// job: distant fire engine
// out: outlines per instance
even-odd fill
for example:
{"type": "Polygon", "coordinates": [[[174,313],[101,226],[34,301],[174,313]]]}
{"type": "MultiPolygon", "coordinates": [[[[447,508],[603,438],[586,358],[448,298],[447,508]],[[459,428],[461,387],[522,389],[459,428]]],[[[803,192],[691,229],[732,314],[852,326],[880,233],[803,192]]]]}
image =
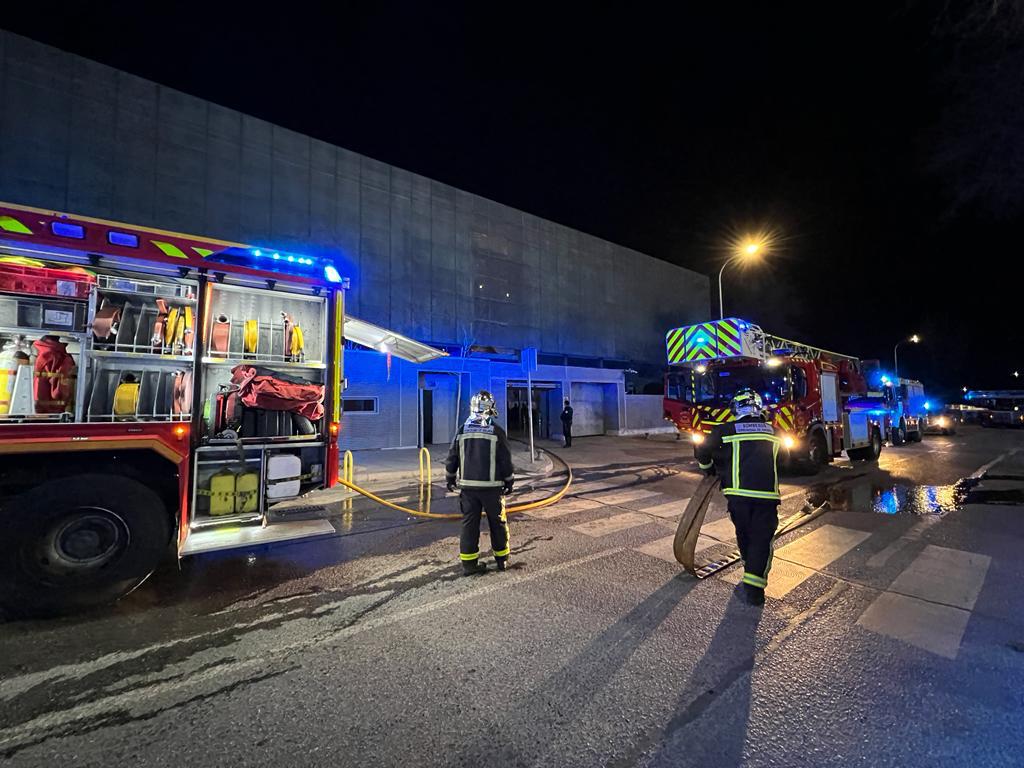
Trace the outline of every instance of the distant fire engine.
{"type": "Polygon", "coordinates": [[[666,335],[668,363],[681,369],[667,375],[663,415],[699,443],[715,424],[734,419],[728,407],[734,393],[749,386],[762,396],[771,421],[782,437],[786,461],[802,460],[821,468],[844,450],[851,459],[877,460],[889,423],[888,411],[869,398],[867,385],[859,359],[766,334],[758,325],[736,318],[675,328],[666,335]]]}

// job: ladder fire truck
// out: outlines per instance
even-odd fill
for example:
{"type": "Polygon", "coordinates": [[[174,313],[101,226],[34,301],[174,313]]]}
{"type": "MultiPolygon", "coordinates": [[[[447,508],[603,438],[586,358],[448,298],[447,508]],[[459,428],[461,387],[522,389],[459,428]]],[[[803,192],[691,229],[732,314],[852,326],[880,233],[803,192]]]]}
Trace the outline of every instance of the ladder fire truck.
{"type": "Polygon", "coordinates": [[[734,419],[728,406],[734,393],[749,386],[760,394],[783,443],[783,454],[787,462],[804,461],[819,469],[845,450],[850,459],[875,460],[880,454],[887,423],[887,412],[866,398],[867,388],[859,359],[767,334],[759,326],[736,317],[672,329],[666,335],[668,364],[681,369],[667,374],[663,416],[696,443],[702,442],[715,424],[734,419]]]}
{"type": "Polygon", "coordinates": [[[445,353],[344,314],[347,283],[333,260],[0,203],[0,522],[0,605],[12,612],[53,612],[111,601],[137,587],[164,558],[334,533],[330,520],[287,513],[316,505],[307,494],[336,485],[343,386],[343,338],[421,362],[445,353]]]}

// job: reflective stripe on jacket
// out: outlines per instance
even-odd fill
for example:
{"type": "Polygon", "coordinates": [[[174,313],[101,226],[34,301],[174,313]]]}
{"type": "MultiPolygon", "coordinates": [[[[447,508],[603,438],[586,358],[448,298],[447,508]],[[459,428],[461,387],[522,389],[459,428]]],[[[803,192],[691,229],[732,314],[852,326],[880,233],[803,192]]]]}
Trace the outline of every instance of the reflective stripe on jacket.
{"type": "Polygon", "coordinates": [[[446,462],[446,474],[449,479],[454,479],[458,473],[460,488],[500,488],[505,481],[513,478],[514,471],[509,444],[505,433],[500,426],[494,424],[482,425],[469,422],[461,427],[452,443],[446,462]]]}
{"type": "Polygon", "coordinates": [[[737,421],[716,425],[705,442],[696,447],[696,456],[702,469],[710,469],[713,464],[722,483],[722,492],[726,495],[779,501],[780,497],[777,466],[780,441],[775,435],[772,426],[755,417],[745,417],[737,421]]]}

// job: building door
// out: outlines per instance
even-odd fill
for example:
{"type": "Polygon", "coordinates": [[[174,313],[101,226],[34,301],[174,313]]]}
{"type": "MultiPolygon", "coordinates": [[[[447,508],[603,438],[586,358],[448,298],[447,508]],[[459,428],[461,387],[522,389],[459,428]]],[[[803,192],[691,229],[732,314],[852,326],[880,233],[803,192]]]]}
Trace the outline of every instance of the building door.
{"type": "MultiPolygon", "coordinates": [[[[557,420],[560,409],[553,411],[552,403],[557,401],[557,397],[553,399],[551,393],[560,394],[560,386],[552,382],[533,382],[533,401],[534,435],[536,439],[549,439],[553,433],[561,433],[560,424],[556,428],[552,426],[552,419],[557,420]]],[[[528,395],[529,390],[525,382],[516,381],[508,383],[506,401],[506,423],[509,436],[519,439],[528,439],[529,410],[528,395]]]]}
{"type": "Polygon", "coordinates": [[[433,389],[420,389],[421,436],[420,445],[423,446],[433,444],[433,389]]]}
{"type": "Polygon", "coordinates": [[[421,439],[423,445],[440,444],[450,444],[454,438],[457,427],[457,412],[458,380],[457,376],[445,373],[433,373],[425,372],[420,374],[420,411],[421,439]]]}
{"type": "Polygon", "coordinates": [[[615,384],[585,383],[573,382],[571,386],[571,404],[574,410],[573,436],[602,435],[619,429],[618,408],[618,398],[619,386],[615,384]]]}

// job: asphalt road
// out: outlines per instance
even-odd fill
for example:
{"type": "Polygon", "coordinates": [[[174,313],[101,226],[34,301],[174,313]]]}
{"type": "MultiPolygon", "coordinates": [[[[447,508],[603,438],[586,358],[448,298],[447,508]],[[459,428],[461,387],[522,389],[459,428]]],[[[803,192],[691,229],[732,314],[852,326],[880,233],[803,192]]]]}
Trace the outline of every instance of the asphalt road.
{"type": "MultiPolygon", "coordinates": [[[[684,574],[671,557],[671,537],[684,502],[699,479],[682,443],[608,438],[581,439],[566,455],[578,475],[571,495],[554,507],[512,520],[514,570],[471,578],[458,577],[456,525],[415,520],[358,504],[341,527],[350,534],[321,541],[192,558],[160,573],[116,607],[80,617],[0,625],[0,752],[6,765],[289,766],[293,765],[698,766],[1011,766],[1024,764],[1024,553],[1024,432],[972,430],[884,451],[879,466],[838,462],[817,477],[786,477],[783,515],[827,500],[833,510],[777,542],[766,607],[754,610],[733,597],[737,565],[699,583],[684,574]]],[[[712,559],[731,549],[731,526],[716,501],[701,533],[698,559],[712,559]]],[[[453,500],[439,497],[434,511],[451,509],[453,500]]]]}

